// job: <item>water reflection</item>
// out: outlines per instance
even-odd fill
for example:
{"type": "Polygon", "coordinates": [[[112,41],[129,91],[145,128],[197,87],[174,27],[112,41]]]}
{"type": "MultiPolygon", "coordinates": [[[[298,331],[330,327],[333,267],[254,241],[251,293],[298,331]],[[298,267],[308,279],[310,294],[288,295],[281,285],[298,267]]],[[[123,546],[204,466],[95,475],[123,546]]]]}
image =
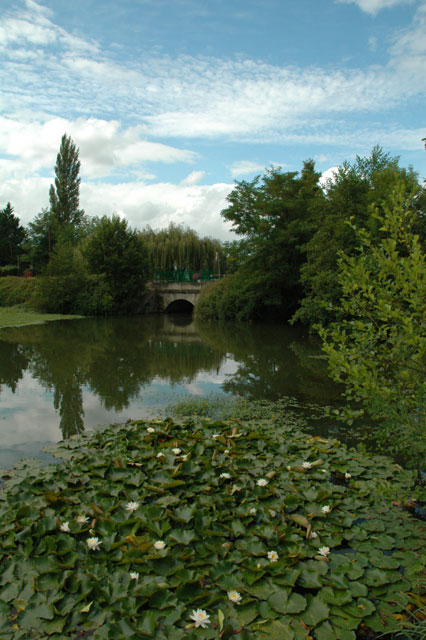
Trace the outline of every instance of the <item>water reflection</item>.
{"type": "Polygon", "coordinates": [[[239,325],[199,324],[184,316],[155,315],[129,318],[88,319],[5,329],[0,332],[0,415],[3,427],[1,446],[7,439],[7,430],[13,430],[19,413],[21,422],[29,431],[44,419],[47,437],[52,436],[47,427],[53,420],[46,408],[47,400],[51,403],[63,437],[68,437],[102,420],[113,422],[112,411],[120,418],[124,409],[130,409],[132,418],[145,417],[147,392],[158,393],[157,405],[166,404],[171,400],[167,392],[178,387],[181,394],[204,394],[215,390],[256,399],[263,398],[276,399],[289,394],[303,402],[328,403],[338,396],[338,389],[328,381],[324,360],[319,359],[319,346],[295,329],[272,325],[239,325]],[[43,392],[43,408],[36,415],[34,406],[40,404],[43,392]],[[8,389],[8,400],[4,400],[8,389]]]}

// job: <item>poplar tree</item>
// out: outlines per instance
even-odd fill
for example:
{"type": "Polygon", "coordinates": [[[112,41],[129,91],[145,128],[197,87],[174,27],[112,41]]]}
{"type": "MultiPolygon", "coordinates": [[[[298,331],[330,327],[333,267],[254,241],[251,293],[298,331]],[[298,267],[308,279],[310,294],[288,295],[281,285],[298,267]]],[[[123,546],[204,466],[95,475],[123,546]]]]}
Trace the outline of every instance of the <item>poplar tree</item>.
{"type": "Polygon", "coordinates": [[[84,211],[79,209],[79,196],[80,182],[79,173],[80,169],[79,150],[70,137],[65,134],[62,136],[60,149],[56,161],[55,172],[56,176],[54,184],[52,184],[49,191],[50,209],[57,221],[60,225],[69,224],[75,228],[81,224],[84,215],[84,211]]]}

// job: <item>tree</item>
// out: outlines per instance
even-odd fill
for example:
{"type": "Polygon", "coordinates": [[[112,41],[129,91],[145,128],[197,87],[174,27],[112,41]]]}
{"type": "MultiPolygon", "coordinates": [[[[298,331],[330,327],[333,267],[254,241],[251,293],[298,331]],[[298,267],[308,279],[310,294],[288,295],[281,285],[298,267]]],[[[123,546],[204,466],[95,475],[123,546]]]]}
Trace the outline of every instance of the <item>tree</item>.
{"type": "Polygon", "coordinates": [[[54,185],[52,184],[49,191],[50,210],[60,225],[67,224],[77,228],[81,223],[85,211],[79,210],[79,196],[80,182],[79,173],[80,169],[79,150],[75,145],[70,136],[64,135],[62,136],[60,148],[56,161],[55,172],[56,176],[54,185]]]}
{"type": "MultiPolygon", "coordinates": [[[[334,319],[338,313],[337,304],[341,294],[337,267],[339,251],[343,251],[348,255],[353,255],[357,251],[358,240],[351,225],[346,224],[352,217],[358,226],[368,227],[374,237],[378,232],[377,221],[370,216],[370,206],[373,202],[380,209],[396,184],[402,181],[407,195],[415,191],[416,195],[412,203],[415,211],[425,211],[425,193],[418,181],[418,176],[411,168],[407,169],[399,167],[399,159],[384,152],[380,147],[376,146],[368,157],[357,157],[353,164],[345,162],[325,186],[325,197],[322,206],[318,208],[314,235],[306,244],[304,248],[306,259],[301,269],[301,283],[305,292],[299,307],[291,321],[300,321],[306,324],[325,323],[334,319]]],[[[425,219],[418,216],[417,221],[417,232],[424,236],[426,231],[425,219]]]]}
{"type": "Polygon", "coordinates": [[[302,293],[300,285],[300,269],[305,259],[302,248],[313,234],[314,228],[312,224],[315,209],[324,199],[319,183],[320,174],[315,171],[314,162],[308,159],[300,172],[282,172],[280,168],[270,168],[262,178],[258,176],[250,182],[244,181],[238,182],[228,197],[229,206],[222,211],[222,216],[233,224],[233,229],[243,240],[236,255],[239,264],[231,279],[220,283],[210,291],[210,300],[204,294],[197,308],[198,315],[219,317],[228,318],[234,317],[246,320],[273,315],[281,319],[287,319],[294,313],[302,293]],[[218,303],[216,314],[214,298],[218,303]]]}
{"type": "Polygon", "coordinates": [[[207,237],[200,238],[194,230],[184,226],[170,223],[169,227],[156,231],[148,227],[141,232],[141,236],[147,248],[151,270],[169,271],[186,269],[197,271],[202,269],[213,270],[218,269],[218,259],[223,268],[225,263],[224,259],[222,243],[218,240],[207,237]]]}
{"type": "Polygon", "coordinates": [[[28,224],[28,237],[29,245],[28,250],[35,273],[42,271],[47,265],[58,238],[59,232],[59,224],[54,214],[45,208],[43,211],[36,215],[33,221],[28,224]]]}
{"type": "Polygon", "coordinates": [[[19,270],[19,263],[22,246],[26,236],[25,229],[21,226],[19,218],[14,215],[14,210],[9,201],[6,206],[0,211],[0,266],[16,264],[19,270]]]}
{"type": "Polygon", "coordinates": [[[339,305],[345,315],[342,319],[320,330],[324,350],[327,355],[332,378],[346,386],[344,394],[349,402],[361,403],[361,409],[353,410],[348,407],[341,416],[348,420],[366,413],[379,422],[375,436],[385,445],[387,450],[404,454],[409,463],[424,461],[426,450],[426,267],[425,245],[412,230],[417,221],[416,194],[407,195],[405,182],[401,180],[394,187],[386,202],[369,212],[380,230],[376,235],[368,229],[357,228],[353,222],[352,229],[361,246],[355,255],[340,254],[338,280],[342,293],[339,305]]]}
{"type": "Polygon", "coordinates": [[[89,269],[92,273],[102,275],[111,293],[115,312],[127,313],[136,311],[145,291],[145,286],[149,276],[148,256],[144,242],[137,232],[129,228],[126,220],[115,215],[111,218],[103,216],[87,240],[84,251],[88,261],[89,269]]]}

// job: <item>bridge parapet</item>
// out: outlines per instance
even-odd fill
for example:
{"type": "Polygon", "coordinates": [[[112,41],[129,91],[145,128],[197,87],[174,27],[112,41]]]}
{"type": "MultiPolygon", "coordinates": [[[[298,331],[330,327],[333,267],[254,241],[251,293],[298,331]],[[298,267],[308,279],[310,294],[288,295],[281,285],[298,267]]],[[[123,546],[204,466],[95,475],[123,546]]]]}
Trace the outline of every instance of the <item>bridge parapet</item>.
{"type": "Polygon", "coordinates": [[[186,302],[193,306],[195,306],[201,291],[203,287],[209,284],[210,280],[198,280],[200,281],[160,282],[152,282],[147,285],[147,310],[154,312],[166,312],[168,308],[175,302],[181,301],[186,302]]]}

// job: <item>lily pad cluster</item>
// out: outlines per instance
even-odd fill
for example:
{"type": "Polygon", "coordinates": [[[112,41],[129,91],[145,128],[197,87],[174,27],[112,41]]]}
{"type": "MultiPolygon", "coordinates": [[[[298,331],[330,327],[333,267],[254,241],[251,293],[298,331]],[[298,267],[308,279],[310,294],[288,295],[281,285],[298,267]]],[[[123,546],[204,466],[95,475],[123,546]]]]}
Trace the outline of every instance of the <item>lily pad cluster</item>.
{"type": "Polygon", "coordinates": [[[283,425],[279,432],[272,422],[213,421],[201,418],[177,422],[171,420],[137,421],[77,436],[54,447],[61,463],[45,467],[27,461],[10,473],[0,497],[0,636],[1,640],[86,638],[116,640],[125,638],[188,639],[217,639],[354,640],[361,628],[380,633],[398,630],[413,600],[421,598],[421,577],[424,566],[425,525],[403,507],[424,496],[424,488],[414,485],[414,475],[383,457],[371,457],[333,441],[294,431],[283,425]]]}

